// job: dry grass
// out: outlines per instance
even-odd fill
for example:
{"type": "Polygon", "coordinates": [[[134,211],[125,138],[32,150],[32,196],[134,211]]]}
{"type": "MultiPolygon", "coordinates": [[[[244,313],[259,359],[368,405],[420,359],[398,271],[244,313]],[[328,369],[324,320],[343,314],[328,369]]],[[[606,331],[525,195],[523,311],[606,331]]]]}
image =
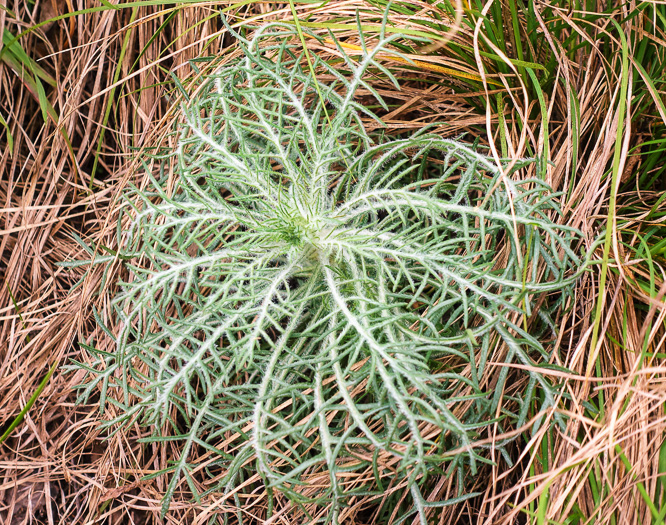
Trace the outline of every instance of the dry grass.
{"type": "MultiPolygon", "coordinates": [[[[155,143],[167,127],[174,104],[165,98],[162,85],[172,72],[182,79],[193,73],[187,61],[200,55],[231,54],[234,50],[215,12],[231,2],[203,2],[173,9],[151,6],[83,14],[47,24],[21,38],[20,43],[56,81],[56,88],[44,87],[60,119],[44,121],[37,92],[27,83],[25,73],[0,60],[0,114],[9,122],[14,144],[9,149],[6,134],[1,135],[0,182],[0,422],[6,427],[24,407],[52,365],[87,359],[78,344],[93,340],[100,346],[107,341],[93,320],[93,310],[107,310],[108,296],[99,293],[103,268],[61,268],[59,261],[88,258],[76,235],[91,245],[112,246],[116,218],[114,204],[120,189],[131,179],[141,184],[131,166],[136,149],[155,143]]],[[[660,194],[632,191],[617,198],[621,206],[614,222],[608,279],[600,296],[598,267],[581,279],[570,311],[560,319],[559,357],[572,373],[565,378],[570,419],[566,430],[535,436],[523,451],[517,450],[513,469],[502,462],[478,476],[477,485],[484,495],[430,516],[434,523],[516,523],[518,518],[533,522],[540,505],[546,517],[562,524],[579,510],[584,519],[572,523],[655,523],[648,500],[660,510],[664,487],[660,457],[666,425],[666,356],[663,352],[665,273],[656,256],[650,266],[634,258],[643,232],[664,221],[650,212],[660,194]],[[592,347],[595,305],[604,299],[598,342],[592,347]],[[603,407],[603,414],[593,414],[588,399],[603,407]],[[638,282],[652,282],[653,297],[638,282]]],[[[95,405],[76,406],[72,388],[82,377],[57,370],[24,420],[0,447],[0,520],[4,523],[157,523],[166,476],[144,481],[143,476],[163,469],[178,452],[136,442],[147,433],[137,426],[105,440],[98,429],[100,418],[95,405]]],[[[594,30],[583,28],[593,41],[589,52],[565,56],[545,23],[543,37],[559,61],[559,73],[575,87],[580,105],[580,129],[572,130],[570,96],[562,83],[546,94],[551,166],[547,167],[547,182],[565,193],[562,199],[568,223],[583,230],[590,245],[605,226],[612,178],[608,175],[617,143],[619,80],[613,73],[621,54],[609,58],[594,40],[613,28],[602,19],[594,30]],[[580,138],[577,169],[572,171],[575,136],[580,138]]],[[[508,155],[519,157],[543,148],[542,118],[531,109],[539,104],[530,91],[493,85],[503,77],[488,77],[487,89],[463,96],[436,81],[463,82],[432,68],[422,68],[418,78],[404,64],[387,62],[405,85],[399,93],[381,77],[373,80],[378,91],[396,105],[384,119],[392,133],[415,129],[432,122],[446,122],[435,129],[446,137],[467,132],[500,151],[503,134],[508,155]],[[480,109],[498,93],[505,93],[503,116],[480,109]]],[[[92,2],[43,0],[35,7],[19,0],[0,13],[0,27],[15,33],[56,15],[90,7],[92,2]]],[[[213,493],[192,504],[185,482],[175,496],[167,523],[202,523],[237,504],[213,493]]],[[[228,14],[232,22],[273,19],[293,20],[289,4],[263,2],[234,8],[228,14]]],[[[629,151],[646,133],[620,122],[624,145],[617,160],[618,183],[626,183],[640,170],[629,151]]],[[[353,17],[359,2],[336,0],[319,9],[304,6],[314,23],[342,16],[353,17]]],[[[378,524],[377,502],[358,500],[348,509],[344,524],[378,524]]],[[[243,518],[262,524],[266,501],[263,491],[241,495],[243,518]]],[[[475,33],[451,20],[455,41],[474,46],[475,33]]],[[[308,521],[286,505],[273,523],[300,524],[308,521]]],[[[469,67],[437,52],[430,63],[469,72],[469,67]]],[[[568,33],[583,31],[572,12],[559,13],[568,33]]],[[[441,479],[429,496],[441,499],[451,487],[451,480],[441,479]]],[[[354,44],[354,29],[337,31],[336,36],[354,44]]],[[[403,29],[418,26],[398,15],[394,19],[403,29]]],[[[204,491],[210,476],[192,476],[204,491]]],[[[433,14],[423,3],[423,18],[433,14]]],[[[313,45],[314,52],[335,54],[313,45]]],[[[643,14],[633,24],[640,29],[643,14]]],[[[398,495],[403,487],[390,487],[398,495]]]]}

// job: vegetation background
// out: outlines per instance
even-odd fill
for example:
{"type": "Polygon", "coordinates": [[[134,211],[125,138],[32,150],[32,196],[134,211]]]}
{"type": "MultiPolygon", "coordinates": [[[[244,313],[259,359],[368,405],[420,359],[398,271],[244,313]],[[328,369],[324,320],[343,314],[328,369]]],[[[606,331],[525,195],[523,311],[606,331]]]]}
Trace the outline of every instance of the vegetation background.
{"type": "MultiPolygon", "coordinates": [[[[589,245],[603,235],[593,269],[578,283],[574,305],[559,321],[559,350],[571,372],[563,376],[568,394],[568,428],[526,436],[511,468],[500,462],[477,478],[476,487],[483,495],[430,514],[431,523],[658,524],[666,521],[666,359],[665,340],[666,168],[665,106],[666,5],[659,2],[493,0],[421,1],[302,0],[293,2],[225,1],[8,0],[0,6],[0,340],[0,519],[5,523],[160,523],[160,500],[168,481],[164,476],[144,478],[165,468],[178,451],[136,442],[147,432],[137,427],[104,439],[97,405],[75,405],[73,388],[82,378],[60,371],[71,359],[85,359],[80,344],[100,335],[92,312],[106,308],[108,297],[99,291],[103,271],[57,266],[60,261],[85,258],[90,245],[103,245],[114,234],[116,197],[129,181],[142,185],[131,160],[170,128],[179,94],[174,77],[183,82],[198,74],[189,61],[200,56],[238,54],[219,17],[222,10],[237,30],[248,33],[268,19],[296,23],[340,40],[353,55],[359,22],[367,36],[377,30],[388,7],[390,30],[430,38],[434,44],[411,50],[412,64],[386,58],[386,65],[402,82],[399,92],[380,73],[369,80],[392,107],[382,118],[391,134],[405,133],[436,122],[435,132],[492,147],[500,157],[544,157],[544,178],[559,192],[567,224],[582,229],[589,245]]],[[[185,481],[178,487],[166,523],[221,523],[220,511],[236,509],[234,501],[213,493],[195,502],[185,481]]],[[[347,512],[345,524],[391,523],[391,515],[378,510],[377,501],[359,499],[347,512]]],[[[241,510],[244,523],[264,523],[265,495],[258,491],[246,497],[241,510]]],[[[337,50],[311,42],[311,50],[335,61],[337,50]]],[[[304,517],[285,512],[272,523],[301,524],[304,517]]],[[[203,493],[208,476],[192,477],[203,493]]],[[[396,489],[388,496],[398,502],[404,493],[396,489]]]]}

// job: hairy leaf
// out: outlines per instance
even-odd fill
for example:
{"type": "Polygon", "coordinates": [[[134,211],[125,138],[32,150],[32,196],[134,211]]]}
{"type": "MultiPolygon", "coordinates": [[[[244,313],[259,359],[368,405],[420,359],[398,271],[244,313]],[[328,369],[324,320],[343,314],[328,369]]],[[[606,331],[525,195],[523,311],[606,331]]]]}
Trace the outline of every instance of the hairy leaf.
{"type": "MultiPolygon", "coordinates": [[[[425,501],[418,490],[435,475],[460,473],[463,479],[489,460],[488,445],[479,444],[493,427],[501,433],[525,425],[531,416],[556,406],[558,391],[541,366],[550,358],[539,338],[549,335],[548,312],[560,307],[585,264],[572,248],[580,232],[557,224],[556,197],[541,180],[515,180],[509,170],[462,143],[422,133],[393,141],[366,133],[363,118],[378,118],[355,99],[359,88],[381,99],[365,79],[368,70],[381,68],[376,55],[389,52],[392,38],[383,35],[373,49],[367,44],[357,62],[346,57],[346,72],[314,57],[314,77],[291,28],[273,23],[259,30],[251,42],[242,42],[244,58],[220,67],[195,87],[176,128],[179,148],[155,156],[160,167],[146,190],[131,189],[126,195],[132,227],[120,232],[118,253],[131,274],[114,299],[118,342],[114,353],[95,352],[97,364],[89,370],[84,396],[102,387],[102,405],[112,401],[122,409],[113,423],[138,421],[155,429],[153,441],[182,440],[181,455],[175,462],[165,505],[181,479],[191,480],[190,452],[195,445],[212,451],[225,471],[220,489],[229,491],[258,471],[271,495],[279,493],[298,505],[317,503],[331,509],[323,520],[337,524],[339,512],[354,494],[381,493],[387,484],[406,480],[422,520],[425,501]],[[507,385],[511,364],[525,365],[524,379],[507,385]]],[[[464,497],[465,482],[454,497],[464,497]]]]}

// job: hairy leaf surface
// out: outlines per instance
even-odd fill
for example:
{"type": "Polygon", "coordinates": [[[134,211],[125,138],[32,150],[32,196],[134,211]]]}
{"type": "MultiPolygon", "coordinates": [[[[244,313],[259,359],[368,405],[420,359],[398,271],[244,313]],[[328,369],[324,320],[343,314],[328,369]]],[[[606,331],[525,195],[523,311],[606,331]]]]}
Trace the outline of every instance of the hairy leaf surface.
{"type": "MultiPolygon", "coordinates": [[[[360,89],[384,103],[365,80],[369,69],[386,71],[377,59],[396,37],[386,37],[354,59],[345,56],[346,68],[333,68],[312,54],[314,77],[290,28],[274,24],[260,29],[251,42],[242,42],[244,58],[220,67],[194,88],[177,127],[178,148],[151,159],[163,168],[152,173],[149,188],[127,192],[131,228],[120,231],[119,252],[131,275],[114,298],[118,342],[112,354],[97,352],[83,396],[102,388],[102,405],[111,401],[122,409],[113,423],[136,421],[155,428],[155,441],[182,441],[180,458],[175,458],[167,502],[179,482],[192,476],[191,447],[208,448],[224,471],[220,488],[229,491],[257,472],[270,491],[301,505],[314,502],[331,508],[325,519],[335,523],[339,512],[354,494],[380,493],[391,483],[408,482],[417,511],[426,505],[418,489],[438,474],[467,476],[489,460],[487,437],[525,425],[533,415],[556,406],[558,391],[541,366],[551,358],[540,341],[553,335],[547,312],[560,308],[584,263],[572,247],[580,232],[555,224],[559,214],[555,197],[541,180],[517,180],[512,172],[464,144],[423,133],[394,140],[366,133],[362,119],[377,119],[355,97],[360,89]],[[512,363],[525,367],[521,381],[506,383],[512,363]]],[[[509,439],[494,443],[500,450],[509,439]]]]}

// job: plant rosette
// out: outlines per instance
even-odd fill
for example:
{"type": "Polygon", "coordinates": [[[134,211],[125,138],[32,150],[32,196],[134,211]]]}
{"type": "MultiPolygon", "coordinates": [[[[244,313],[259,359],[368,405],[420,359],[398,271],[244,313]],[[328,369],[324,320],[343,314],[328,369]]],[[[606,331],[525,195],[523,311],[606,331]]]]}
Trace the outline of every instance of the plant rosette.
{"type": "Polygon", "coordinates": [[[181,442],[181,453],[172,466],[163,510],[184,478],[194,491],[192,447],[204,447],[224,472],[214,489],[229,492],[258,473],[269,497],[268,515],[278,497],[300,507],[324,505],[327,521],[335,523],[352,496],[384,493],[385,488],[402,482],[412,495],[404,513],[417,513],[425,524],[428,505],[422,495],[425,485],[443,475],[456,477],[457,498],[470,497],[467,480],[488,459],[491,445],[509,461],[504,434],[523,427],[533,431],[554,421],[560,392],[548,374],[550,354],[540,341],[554,336],[549,314],[562,309],[586,263],[572,248],[582,238],[579,231],[558,224],[557,196],[541,179],[516,180],[515,173],[463,143],[423,132],[395,140],[367,132],[362,119],[380,119],[355,99],[359,89],[371,94],[385,110],[386,104],[365,79],[369,69],[399,83],[378,59],[401,36],[381,34],[372,48],[363,36],[363,52],[352,59],[338,46],[341,63],[330,65],[311,52],[307,57],[292,27],[272,23],[256,31],[251,42],[237,36],[244,57],[216,69],[190,90],[175,129],[178,148],[151,155],[147,189],[128,189],[118,234],[118,254],[129,273],[113,300],[114,352],[102,352],[91,346],[93,365],[75,364],[88,370],[80,399],[101,391],[101,408],[112,401],[119,414],[108,425],[137,422],[155,429],[150,441],[181,442]]]}

